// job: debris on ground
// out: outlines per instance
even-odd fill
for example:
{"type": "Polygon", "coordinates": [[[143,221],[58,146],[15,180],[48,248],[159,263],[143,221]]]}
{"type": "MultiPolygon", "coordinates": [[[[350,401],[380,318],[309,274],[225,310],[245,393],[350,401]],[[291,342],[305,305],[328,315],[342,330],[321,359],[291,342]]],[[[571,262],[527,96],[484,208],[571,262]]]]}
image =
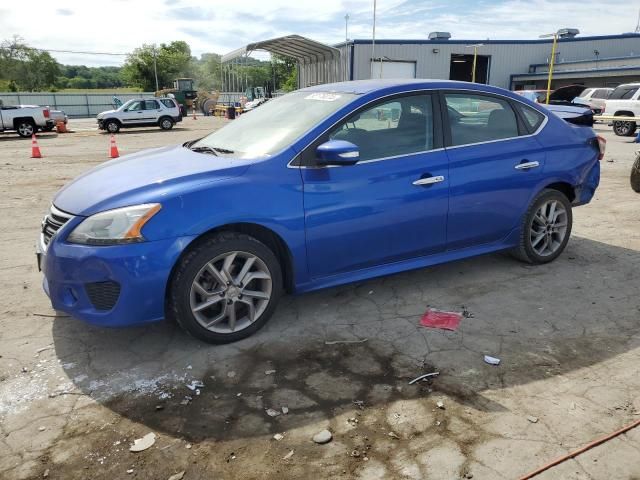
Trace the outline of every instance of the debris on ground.
{"type": "Polygon", "coordinates": [[[365,339],[353,340],[341,340],[325,341],[325,345],[347,344],[357,344],[367,342],[368,340],[366,337],[365,339]]]}
{"type": "Polygon", "coordinates": [[[132,452],[140,452],[145,450],[153,446],[156,440],[156,433],[151,432],[140,438],[134,440],[134,444],[128,449],[132,452]]]}
{"type": "Polygon", "coordinates": [[[280,412],[274,409],[270,408],[269,408],[267,409],[266,410],[266,414],[271,417],[275,417],[280,415],[280,412]]]}
{"type": "Polygon", "coordinates": [[[527,420],[532,423],[536,423],[540,420],[537,417],[533,416],[527,416],[527,420]]]}
{"type": "Polygon", "coordinates": [[[388,436],[394,439],[398,440],[401,438],[395,432],[391,431],[388,434],[388,436]]]}
{"type": "Polygon", "coordinates": [[[350,426],[355,426],[357,425],[359,421],[357,418],[353,417],[347,419],[347,424],[352,425],[350,426]]]}
{"type": "Polygon", "coordinates": [[[332,439],[332,433],[328,430],[326,429],[321,431],[314,435],[312,439],[315,443],[320,444],[325,444],[331,441],[332,439]]]}
{"type": "Polygon", "coordinates": [[[169,477],[168,480],[182,480],[185,474],[185,471],[181,471],[169,477]]]}
{"type": "Polygon", "coordinates": [[[131,474],[135,471],[133,469],[129,469],[127,470],[126,471],[127,474],[131,474]]]}
{"type": "Polygon", "coordinates": [[[462,314],[464,318],[474,318],[474,314],[467,309],[466,306],[463,305],[461,306],[463,310],[462,314]]]}
{"type": "Polygon", "coordinates": [[[43,478],[48,478],[49,476],[50,470],[48,469],[46,469],[43,474],[43,478]]]}
{"type": "Polygon", "coordinates": [[[291,458],[293,456],[294,452],[294,450],[290,450],[283,458],[283,460],[287,460],[291,458]]]}
{"type": "Polygon", "coordinates": [[[460,322],[463,317],[463,314],[458,312],[449,312],[432,309],[428,309],[422,317],[419,324],[428,328],[434,328],[446,330],[455,331],[458,329],[460,322]]]}
{"type": "Polygon", "coordinates": [[[438,400],[436,404],[436,406],[440,409],[445,409],[445,406],[443,401],[442,400],[438,400]]]}
{"type": "Polygon", "coordinates": [[[354,400],[352,403],[356,406],[361,410],[365,409],[364,408],[364,401],[360,400],[354,400]]]}
{"type": "Polygon", "coordinates": [[[188,442],[185,446],[186,449],[190,449],[192,448],[192,444],[189,443],[188,442]]]}
{"type": "Polygon", "coordinates": [[[46,427],[45,426],[41,426],[37,429],[41,432],[45,431],[46,429],[46,427]]]}
{"type": "Polygon", "coordinates": [[[230,378],[234,378],[236,376],[236,372],[234,371],[230,371],[227,373],[227,377],[230,378]]]}
{"type": "Polygon", "coordinates": [[[409,385],[411,385],[419,381],[423,380],[427,378],[434,377],[438,376],[440,372],[434,372],[430,373],[424,374],[415,378],[409,382],[409,385]]]}
{"type": "Polygon", "coordinates": [[[487,355],[484,355],[484,359],[485,363],[496,366],[500,364],[501,360],[498,358],[487,355]]]}
{"type": "Polygon", "coordinates": [[[289,409],[289,408],[285,406],[283,406],[282,408],[281,406],[282,413],[286,415],[287,413],[288,415],[289,409]]]}
{"type": "Polygon", "coordinates": [[[193,380],[191,383],[186,385],[187,388],[192,391],[195,391],[205,386],[203,382],[198,380],[193,380]]]}
{"type": "Polygon", "coordinates": [[[279,433],[275,433],[273,437],[274,440],[279,441],[283,439],[284,437],[285,436],[279,433]]]}
{"type": "Polygon", "coordinates": [[[182,405],[187,405],[191,402],[193,398],[190,396],[186,395],[182,401],[179,403],[182,405]]]}
{"type": "Polygon", "coordinates": [[[271,375],[276,373],[276,370],[274,369],[270,370],[265,370],[265,375],[271,375]]]}

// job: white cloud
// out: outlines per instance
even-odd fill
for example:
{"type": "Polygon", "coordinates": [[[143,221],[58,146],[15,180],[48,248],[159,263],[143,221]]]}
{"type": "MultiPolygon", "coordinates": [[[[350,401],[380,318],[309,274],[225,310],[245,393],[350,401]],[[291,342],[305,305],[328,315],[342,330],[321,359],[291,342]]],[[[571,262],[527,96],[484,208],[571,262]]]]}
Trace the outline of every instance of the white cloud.
{"type": "MultiPolygon", "coordinates": [[[[296,33],[329,43],[341,42],[344,37],[344,13],[350,13],[349,37],[354,38],[371,38],[372,0],[297,0],[245,0],[225,1],[199,0],[112,0],[108,3],[85,0],[32,0],[27,9],[14,2],[0,8],[0,31],[5,39],[19,34],[33,47],[54,49],[125,53],[144,43],[158,43],[180,40],[188,41],[195,56],[205,52],[225,53],[250,42],[287,34],[296,33]]],[[[435,0],[428,3],[422,0],[378,0],[377,38],[426,38],[430,31],[451,31],[453,38],[472,39],[501,38],[536,38],[539,34],[565,27],[578,27],[583,35],[613,34],[633,31],[637,16],[637,5],[606,0],[527,0],[480,1],[462,0],[435,0]]],[[[53,53],[62,63],[96,65],[118,65],[125,58],[53,53]]]]}

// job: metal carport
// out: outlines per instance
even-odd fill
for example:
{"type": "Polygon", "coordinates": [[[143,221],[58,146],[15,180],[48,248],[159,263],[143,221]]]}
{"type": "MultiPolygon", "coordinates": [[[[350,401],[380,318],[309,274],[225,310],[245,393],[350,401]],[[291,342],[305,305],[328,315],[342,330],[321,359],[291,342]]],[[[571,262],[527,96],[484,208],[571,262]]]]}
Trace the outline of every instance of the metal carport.
{"type": "Polygon", "coordinates": [[[251,52],[260,50],[294,59],[298,62],[298,88],[314,85],[339,81],[345,79],[344,63],[341,59],[341,52],[337,48],[297,35],[286,36],[252,43],[228,53],[221,58],[221,63],[229,65],[232,71],[234,65],[238,65],[243,57],[248,56],[251,52]]]}

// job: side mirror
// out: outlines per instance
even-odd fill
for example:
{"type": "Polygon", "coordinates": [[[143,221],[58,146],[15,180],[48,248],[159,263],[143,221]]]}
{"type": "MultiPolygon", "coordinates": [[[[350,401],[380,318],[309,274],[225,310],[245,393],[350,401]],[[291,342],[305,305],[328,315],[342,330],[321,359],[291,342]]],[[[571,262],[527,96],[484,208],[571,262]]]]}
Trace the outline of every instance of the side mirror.
{"type": "Polygon", "coordinates": [[[318,146],[316,150],[316,155],[319,164],[324,165],[343,165],[343,166],[356,164],[360,158],[358,146],[350,142],[342,140],[330,140],[318,146]]]}

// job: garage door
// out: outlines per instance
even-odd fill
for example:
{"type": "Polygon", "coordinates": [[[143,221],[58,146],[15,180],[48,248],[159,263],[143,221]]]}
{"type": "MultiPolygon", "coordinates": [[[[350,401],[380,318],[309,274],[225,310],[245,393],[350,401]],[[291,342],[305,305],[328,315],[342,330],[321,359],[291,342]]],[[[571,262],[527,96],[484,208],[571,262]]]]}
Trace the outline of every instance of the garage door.
{"type": "Polygon", "coordinates": [[[376,61],[373,65],[373,78],[416,78],[416,62],[384,61],[376,61]]]}

